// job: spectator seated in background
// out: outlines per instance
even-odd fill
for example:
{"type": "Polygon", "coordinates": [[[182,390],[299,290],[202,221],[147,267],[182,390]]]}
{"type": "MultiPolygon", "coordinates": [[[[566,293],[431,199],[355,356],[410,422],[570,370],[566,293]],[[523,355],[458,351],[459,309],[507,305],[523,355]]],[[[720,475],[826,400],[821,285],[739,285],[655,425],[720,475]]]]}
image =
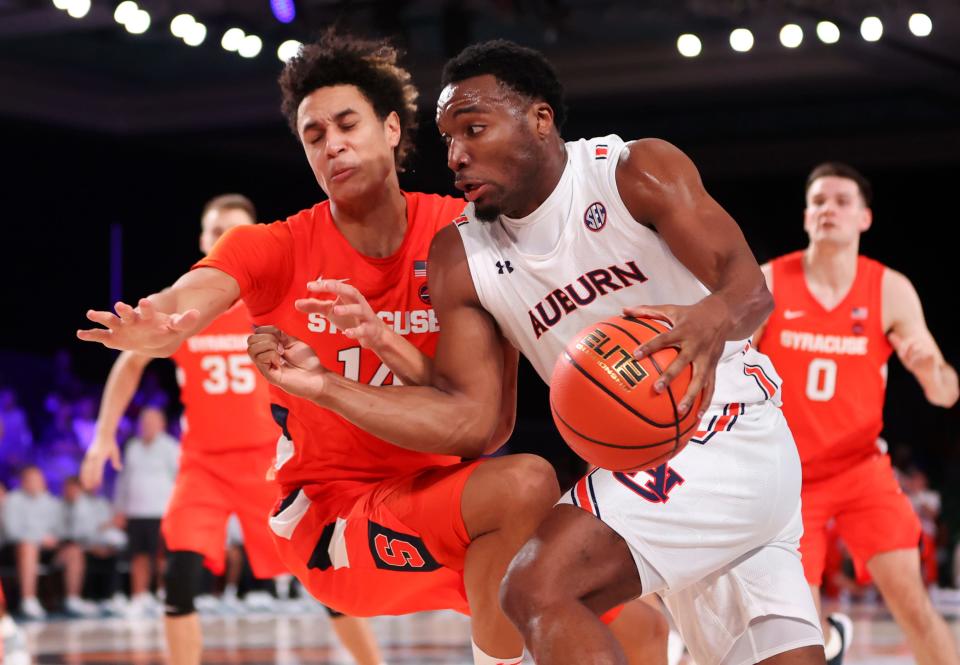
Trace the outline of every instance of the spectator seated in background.
{"type": "Polygon", "coordinates": [[[12,477],[15,472],[29,462],[33,438],[25,412],[17,403],[17,396],[13,389],[4,386],[0,391],[0,477],[12,477]]]}
{"type": "Polygon", "coordinates": [[[159,556],[162,549],[160,525],[173,489],[179,463],[180,448],[176,440],[166,432],[166,420],[164,412],[159,408],[148,406],[141,410],[138,422],[138,435],[127,442],[124,453],[123,467],[117,482],[115,500],[118,523],[125,523],[131,560],[131,601],[129,612],[130,616],[141,616],[159,612],[159,607],[149,591],[152,576],[159,573],[159,556]]]}
{"type": "Polygon", "coordinates": [[[63,566],[66,591],[65,609],[68,614],[83,616],[97,615],[98,611],[93,605],[82,600],[80,596],[84,578],[85,561],[82,548],[76,543],[63,539],[64,518],[62,503],[47,491],[45,478],[37,466],[28,466],[20,473],[20,487],[8,494],[3,507],[3,522],[7,540],[15,547],[17,569],[21,590],[21,612],[29,619],[44,619],[47,613],[37,599],[37,580],[41,561],[55,561],[63,566]]]}
{"type": "Polygon", "coordinates": [[[118,590],[116,563],[117,556],[126,546],[126,534],[115,525],[112,506],[105,498],[87,493],[83,488],[78,477],[69,477],[65,482],[63,494],[63,513],[64,517],[63,538],[81,546],[85,554],[87,569],[87,587],[89,588],[92,574],[99,572],[104,582],[94,595],[98,598],[112,598],[118,590]]]}

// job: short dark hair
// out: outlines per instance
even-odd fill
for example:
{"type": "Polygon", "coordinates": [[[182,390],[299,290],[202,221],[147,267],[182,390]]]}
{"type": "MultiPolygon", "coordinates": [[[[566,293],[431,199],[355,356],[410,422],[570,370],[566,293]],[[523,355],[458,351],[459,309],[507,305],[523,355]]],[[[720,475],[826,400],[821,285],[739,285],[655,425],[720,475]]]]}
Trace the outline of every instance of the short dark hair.
{"type": "Polygon", "coordinates": [[[211,210],[226,210],[235,209],[244,211],[255,221],[257,220],[256,211],[254,205],[251,200],[242,194],[234,193],[227,193],[212,198],[205,204],[201,215],[204,216],[211,210]]]}
{"type": "Polygon", "coordinates": [[[510,89],[531,99],[544,101],[553,108],[554,122],[559,132],[565,122],[567,113],[562,86],[553,67],[542,53],[507,40],[497,39],[469,46],[445,64],[442,76],[443,86],[477,76],[489,74],[510,89]]]}
{"type": "Polygon", "coordinates": [[[849,179],[856,183],[864,203],[868,207],[872,204],[873,192],[871,184],[860,172],[848,164],[840,162],[824,162],[815,167],[810,173],[807,179],[805,191],[808,192],[814,181],[822,177],[834,176],[849,179]]]}
{"type": "Polygon", "coordinates": [[[283,69],[279,81],[283,98],[282,109],[293,132],[297,136],[297,110],[303,99],[319,88],[338,85],[354,85],[373,106],[378,118],[383,121],[391,112],[396,112],[400,119],[401,139],[395,151],[395,161],[399,170],[413,148],[413,136],[417,123],[416,102],[418,91],[411,81],[411,74],[397,63],[402,53],[387,40],[368,40],[341,34],[329,28],[317,42],[304,45],[296,56],[289,60],[283,69]]]}

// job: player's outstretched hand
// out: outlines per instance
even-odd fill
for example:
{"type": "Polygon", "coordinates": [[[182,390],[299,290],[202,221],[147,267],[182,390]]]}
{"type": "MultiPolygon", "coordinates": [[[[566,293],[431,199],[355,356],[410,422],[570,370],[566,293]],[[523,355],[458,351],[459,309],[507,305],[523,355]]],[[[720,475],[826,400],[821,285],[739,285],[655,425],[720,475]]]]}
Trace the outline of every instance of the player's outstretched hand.
{"type": "Polygon", "coordinates": [[[105,462],[109,460],[114,470],[119,472],[122,468],[122,462],[120,450],[115,437],[108,437],[96,436],[86,452],[80,470],[80,479],[84,488],[89,491],[95,490],[101,486],[105,462]]]}
{"type": "Polygon", "coordinates": [[[116,302],[115,312],[90,310],[85,314],[89,320],[104,327],[100,328],[77,330],[77,337],[81,340],[100,343],[112,349],[136,351],[148,355],[152,355],[162,351],[171,352],[173,346],[179,343],[185,333],[189,332],[197,323],[200,316],[199,311],[192,309],[182,313],[169,314],[157,311],[156,307],[148,299],[142,298],[135,308],[123,302],[116,302]]]}
{"type": "Polygon", "coordinates": [[[342,280],[320,278],[307,284],[307,289],[319,297],[299,299],[295,302],[295,309],[307,313],[318,313],[331,322],[344,333],[346,337],[356,340],[360,346],[376,350],[383,339],[388,329],[384,323],[373,310],[361,292],[342,280]]]}
{"type": "Polygon", "coordinates": [[[708,297],[691,306],[665,305],[629,307],[623,309],[624,315],[662,320],[672,325],[672,329],[655,337],[635,350],[634,355],[638,360],[668,346],[679,348],[679,354],[653,386],[656,391],[661,393],[691,362],[693,366],[693,376],[686,393],[680,400],[677,409],[681,416],[688,412],[698,393],[702,393],[700,412],[696,416],[701,417],[710,403],[714,391],[716,367],[723,351],[730,325],[728,312],[725,305],[717,299],[708,297]]]}
{"type": "Polygon", "coordinates": [[[273,326],[258,326],[248,340],[248,353],[263,376],[272,384],[293,395],[310,399],[319,395],[322,391],[327,371],[309,345],[273,326]]]}

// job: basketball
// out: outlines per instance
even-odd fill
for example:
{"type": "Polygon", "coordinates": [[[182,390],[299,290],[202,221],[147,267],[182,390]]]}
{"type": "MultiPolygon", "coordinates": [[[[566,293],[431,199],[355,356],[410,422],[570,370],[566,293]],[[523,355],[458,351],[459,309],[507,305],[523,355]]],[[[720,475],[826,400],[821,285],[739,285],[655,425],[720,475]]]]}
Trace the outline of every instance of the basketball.
{"type": "Polygon", "coordinates": [[[676,410],[692,378],[692,367],[688,365],[662,393],[655,392],[654,383],[679,353],[676,348],[665,348],[639,361],[632,356],[636,348],[669,328],[665,323],[651,319],[614,316],[582,329],[570,342],[557,361],[550,384],[550,405],[555,423],[569,447],[590,464],[613,471],[635,471],[649,469],[663,464],[681,451],[698,426],[699,394],[686,415],[681,418],[676,410]]]}

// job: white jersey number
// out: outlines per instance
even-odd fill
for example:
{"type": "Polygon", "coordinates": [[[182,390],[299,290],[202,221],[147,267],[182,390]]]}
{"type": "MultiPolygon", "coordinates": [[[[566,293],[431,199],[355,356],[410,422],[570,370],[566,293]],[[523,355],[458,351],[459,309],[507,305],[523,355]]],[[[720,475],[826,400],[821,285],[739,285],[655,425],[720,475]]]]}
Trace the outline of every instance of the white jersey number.
{"type": "Polygon", "coordinates": [[[209,374],[202,384],[205,391],[209,394],[225,394],[228,390],[237,394],[248,394],[254,391],[256,384],[254,370],[251,366],[252,361],[247,354],[214,355],[205,355],[201,360],[201,368],[209,374]]]}
{"type": "Polygon", "coordinates": [[[810,362],[807,375],[806,396],[813,401],[829,401],[835,394],[837,374],[837,364],[833,359],[817,358],[810,362]]]}
{"type": "MultiPolygon", "coordinates": [[[[344,369],[343,374],[345,378],[355,381],[359,381],[360,371],[361,347],[357,346],[341,350],[338,354],[338,360],[344,364],[344,369]]],[[[382,386],[391,374],[390,369],[382,362],[368,384],[372,386],[382,386]]],[[[391,383],[398,385],[401,383],[396,376],[391,383]]]]}

